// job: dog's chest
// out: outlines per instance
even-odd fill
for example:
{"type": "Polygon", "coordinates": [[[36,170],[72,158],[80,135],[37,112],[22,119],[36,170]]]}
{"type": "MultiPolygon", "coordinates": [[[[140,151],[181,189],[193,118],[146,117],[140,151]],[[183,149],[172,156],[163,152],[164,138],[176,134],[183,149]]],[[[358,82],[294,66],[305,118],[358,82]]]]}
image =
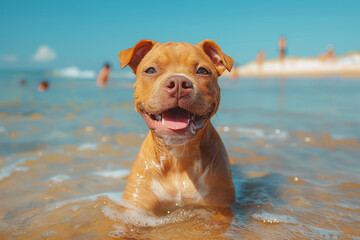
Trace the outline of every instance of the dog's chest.
{"type": "Polygon", "coordinates": [[[204,197],[208,194],[209,188],[206,183],[205,179],[208,173],[207,169],[203,170],[196,166],[191,171],[178,173],[178,172],[172,173],[162,177],[157,178],[153,178],[151,184],[151,189],[160,201],[175,201],[178,206],[178,204],[193,203],[197,203],[202,201],[204,197]]]}

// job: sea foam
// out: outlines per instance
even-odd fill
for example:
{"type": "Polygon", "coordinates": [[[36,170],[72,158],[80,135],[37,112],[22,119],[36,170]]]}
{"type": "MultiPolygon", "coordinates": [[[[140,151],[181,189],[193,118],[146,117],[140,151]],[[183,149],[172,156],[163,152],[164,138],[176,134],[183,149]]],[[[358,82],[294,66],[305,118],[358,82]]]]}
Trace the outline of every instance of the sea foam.
{"type": "Polygon", "coordinates": [[[99,171],[93,172],[93,174],[98,176],[112,178],[122,178],[126,177],[130,174],[130,170],[126,169],[122,169],[118,170],[109,170],[99,171]]]}
{"type": "Polygon", "coordinates": [[[87,149],[92,150],[97,150],[98,144],[96,143],[85,143],[81,144],[78,148],[78,150],[89,150],[87,149]]]}
{"type": "Polygon", "coordinates": [[[279,215],[263,211],[262,211],[252,215],[252,218],[259,220],[265,223],[272,223],[270,224],[277,223],[289,223],[294,224],[298,223],[296,219],[293,217],[286,215],[279,215]]]}
{"type": "Polygon", "coordinates": [[[181,208],[169,213],[164,216],[158,216],[148,211],[136,208],[129,208],[122,211],[118,211],[113,209],[109,206],[104,206],[103,211],[104,215],[114,221],[120,221],[124,223],[133,225],[141,227],[154,227],[163,225],[171,223],[177,223],[186,221],[196,216],[204,219],[209,220],[211,216],[213,216],[214,212],[209,210],[203,209],[187,209],[181,208]]]}
{"type": "Polygon", "coordinates": [[[25,161],[30,160],[35,160],[39,157],[32,156],[28,156],[30,157],[26,157],[20,158],[9,165],[4,167],[0,169],[0,180],[4,179],[11,176],[14,172],[19,171],[26,171],[29,169],[26,167],[20,167],[19,165],[23,164],[25,161]]]}
{"type": "Polygon", "coordinates": [[[108,192],[104,193],[101,193],[93,195],[81,197],[79,198],[71,199],[55,203],[48,209],[50,210],[54,210],[63,206],[71,203],[75,203],[85,201],[95,201],[97,198],[102,197],[107,197],[112,201],[119,205],[125,205],[122,200],[122,198],[123,192],[108,192]]]}

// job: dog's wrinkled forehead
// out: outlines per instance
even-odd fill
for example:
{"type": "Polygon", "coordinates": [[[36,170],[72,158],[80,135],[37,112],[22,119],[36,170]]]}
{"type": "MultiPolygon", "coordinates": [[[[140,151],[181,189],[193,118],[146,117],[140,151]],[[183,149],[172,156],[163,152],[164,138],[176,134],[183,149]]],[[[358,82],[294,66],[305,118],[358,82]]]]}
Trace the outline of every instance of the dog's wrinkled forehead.
{"type": "Polygon", "coordinates": [[[151,49],[147,55],[142,60],[139,65],[141,66],[154,64],[158,66],[167,66],[173,64],[178,65],[179,68],[181,65],[189,67],[193,67],[200,63],[205,63],[211,66],[212,64],[211,60],[205,53],[205,52],[193,45],[186,43],[175,43],[169,42],[171,43],[160,44],[151,49]]]}
{"type": "Polygon", "coordinates": [[[190,60],[190,64],[201,60],[211,64],[216,70],[218,77],[226,70],[230,71],[233,64],[233,59],[222,52],[219,46],[213,41],[209,40],[205,40],[195,45],[192,45],[188,43],[178,43],[170,42],[162,44],[151,40],[141,40],[133,47],[119,52],[119,58],[122,69],[123,68],[128,65],[132,68],[134,73],[136,73],[138,66],[144,62],[143,59],[147,62],[151,62],[158,61],[159,64],[165,64],[169,61],[173,61],[186,64],[190,60]]]}

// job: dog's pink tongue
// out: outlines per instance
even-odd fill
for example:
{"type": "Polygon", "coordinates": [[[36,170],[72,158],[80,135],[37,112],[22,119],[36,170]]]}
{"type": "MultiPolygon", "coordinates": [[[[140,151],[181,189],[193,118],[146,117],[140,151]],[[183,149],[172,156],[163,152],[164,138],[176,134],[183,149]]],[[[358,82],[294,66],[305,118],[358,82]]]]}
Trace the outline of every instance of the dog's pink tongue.
{"type": "Polygon", "coordinates": [[[176,109],[171,109],[166,111],[162,113],[163,123],[164,126],[170,129],[174,130],[178,130],[186,128],[189,122],[190,116],[190,112],[184,110],[179,108],[174,108],[176,109]]]}

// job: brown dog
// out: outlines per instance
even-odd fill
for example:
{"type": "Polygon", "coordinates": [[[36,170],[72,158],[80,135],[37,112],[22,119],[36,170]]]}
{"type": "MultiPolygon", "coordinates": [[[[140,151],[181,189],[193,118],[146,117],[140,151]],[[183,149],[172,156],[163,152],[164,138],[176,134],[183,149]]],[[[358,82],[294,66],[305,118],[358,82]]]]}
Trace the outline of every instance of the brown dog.
{"type": "Polygon", "coordinates": [[[201,205],[219,207],[230,207],[234,202],[235,196],[228,156],[220,137],[209,120],[217,111],[220,99],[220,90],[217,79],[226,69],[230,71],[233,64],[233,59],[223,53],[217,44],[210,40],[205,40],[195,45],[170,42],[161,44],[151,40],[142,40],[132,48],[119,52],[119,58],[122,69],[129,64],[137,78],[134,87],[134,94],[135,108],[145,120],[150,130],[143,144],[129,176],[127,185],[123,196],[124,200],[132,205],[151,211],[161,211],[184,205],[201,205]]]}

